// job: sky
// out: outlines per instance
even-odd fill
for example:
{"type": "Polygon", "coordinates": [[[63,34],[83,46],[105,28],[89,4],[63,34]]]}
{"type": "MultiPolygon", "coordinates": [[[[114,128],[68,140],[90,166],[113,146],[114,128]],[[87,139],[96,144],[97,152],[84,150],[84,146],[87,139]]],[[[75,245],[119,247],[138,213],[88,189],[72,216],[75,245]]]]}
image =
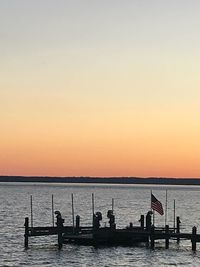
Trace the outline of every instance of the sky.
{"type": "Polygon", "coordinates": [[[36,0],[32,1],[22,0],[0,0],[0,156],[0,175],[94,176],[185,177],[200,177],[200,48],[200,1],[196,0],[122,0],[56,0],[36,0]]]}

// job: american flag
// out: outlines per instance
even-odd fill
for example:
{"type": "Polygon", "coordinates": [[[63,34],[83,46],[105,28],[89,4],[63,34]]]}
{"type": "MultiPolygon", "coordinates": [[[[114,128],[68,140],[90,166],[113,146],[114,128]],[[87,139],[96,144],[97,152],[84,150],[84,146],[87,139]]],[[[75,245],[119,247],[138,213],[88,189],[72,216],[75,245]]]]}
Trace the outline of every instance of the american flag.
{"type": "Polygon", "coordinates": [[[162,215],[164,214],[162,204],[151,192],[151,208],[156,211],[161,215],[162,215]]]}

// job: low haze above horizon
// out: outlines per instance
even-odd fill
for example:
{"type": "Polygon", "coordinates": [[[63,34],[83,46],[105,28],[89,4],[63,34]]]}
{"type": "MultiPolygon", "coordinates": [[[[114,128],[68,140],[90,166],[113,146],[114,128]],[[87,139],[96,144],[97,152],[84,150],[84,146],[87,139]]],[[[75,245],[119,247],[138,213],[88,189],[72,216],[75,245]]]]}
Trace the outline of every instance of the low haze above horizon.
{"type": "Polygon", "coordinates": [[[57,176],[97,176],[172,177],[200,177],[200,50],[200,1],[172,0],[167,1],[149,0],[100,1],[94,0],[57,0],[30,1],[24,0],[1,0],[0,5],[0,120],[1,124],[0,153],[0,175],[57,176]]]}

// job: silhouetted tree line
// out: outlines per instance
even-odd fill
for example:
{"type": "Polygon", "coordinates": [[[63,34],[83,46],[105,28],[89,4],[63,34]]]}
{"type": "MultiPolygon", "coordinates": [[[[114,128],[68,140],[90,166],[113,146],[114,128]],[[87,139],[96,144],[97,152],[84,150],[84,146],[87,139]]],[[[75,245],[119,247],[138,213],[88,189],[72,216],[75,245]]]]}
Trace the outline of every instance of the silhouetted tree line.
{"type": "Polygon", "coordinates": [[[147,178],[133,177],[43,177],[35,176],[37,177],[29,176],[0,176],[0,182],[28,182],[57,183],[95,183],[104,184],[102,183],[109,184],[156,184],[177,185],[200,185],[200,179],[196,178],[159,178],[151,177],[147,178]]]}

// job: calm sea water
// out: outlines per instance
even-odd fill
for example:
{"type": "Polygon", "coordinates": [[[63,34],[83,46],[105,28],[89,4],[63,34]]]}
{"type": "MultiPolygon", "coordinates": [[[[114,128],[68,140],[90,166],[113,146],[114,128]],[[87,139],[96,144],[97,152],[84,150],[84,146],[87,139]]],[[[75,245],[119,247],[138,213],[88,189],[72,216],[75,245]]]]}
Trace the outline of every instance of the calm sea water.
{"type": "MultiPolygon", "coordinates": [[[[132,247],[105,247],[95,248],[91,246],[64,245],[62,250],[58,252],[57,245],[57,238],[53,236],[47,237],[38,237],[29,239],[30,249],[26,250],[23,248],[24,241],[23,237],[24,231],[23,225],[25,216],[30,216],[30,195],[33,195],[33,206],[34,226],[52,225],[51,208],[51,195],[54,194],[54,200],[55,210],[60,210],[65,220],[66,224],[72,224],[71,205],[71,192],[74,196],[75,214],[81,215],[81,225],[90,225],[92,220],[91,194],[95,193],[95,211],[101,211],[103,215],[103,219],[102,226],[107,223],[106,213],[108,209],[111,209],[111,199],[115,199],[114,211],[115,209],[117,227],[123,228],[131,222],[136,225],[139,225],[138,221],[141,214],[146,214],[150,206],[150,190],[152,189],[156,197],[165,205],[165,190],[168,189],[168,216],[167,220],[169,225],[173,227],[173,201],[176,200],[176,214],[180,216],[182,224],[182,231],[191,231],[192,226],[196,225],[198,230],[200,223],[200,187],[188,186],[174,186],[166,187],[162,186],[124,185],[105,185],[65,184],[17,184],[0,183],[0,266],[39,266],[43,267],[50,266],[127,266],[200,266],[200,244],[197,245],[197,253],[191,251],[191,241],[181,241],[179,246],[175,241],[170,241],[170,248],[166,251],[163,241],[157,241],[155,251],[144,246],[132,247]]],[[[156,225],[164,226],[165,216],[156,215],[156,225]]]]}

